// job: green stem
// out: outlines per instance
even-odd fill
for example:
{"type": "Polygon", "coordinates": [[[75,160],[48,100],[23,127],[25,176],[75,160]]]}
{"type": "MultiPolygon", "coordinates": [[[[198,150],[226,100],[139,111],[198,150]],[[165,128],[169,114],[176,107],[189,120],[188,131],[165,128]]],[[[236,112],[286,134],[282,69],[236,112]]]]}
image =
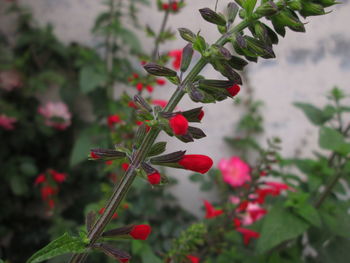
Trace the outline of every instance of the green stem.
{"type": "Polygon", "coordinates": [[[155,47],[152,53],[152,58],[151,56],[152,61],[155,61],[158,53],[159,47],[161,36],[163,33],[165,29],[166,24],[169,17],[170,12],[169,9],[165,11],[165,15],[164,15],[160,30],[156,38],[155,39],[155,47]]]}
{"type": "MultiPolygon", "coordinates": [[[[88,237],[90,241],[90,246],[92,245],[100,238],[103,231],[107,225],[111,220],[114,213],[129,190],[136,175],[136,170],[145,159],[149,150],[155,141],[161,130],[158,128],[151,128],[144,139],[140,147],[137,151],[128,169],[120,182],[113,191],[112,194],[105,207],[105,211],[92,227],[88,233],[88,237]]],[[[195,78],[201,71],[205,67],[208,61],[202,57],[196,64],[173,94],[164,110],[165,111],[173,111],[185,93],[182,87],[186,87],[189,83],[193,82],[195,78]]],[[[228,41],[231,34],[242,30],[249,25],[247,22],[243,21],[235,27],[230,33],[223,36],[215,43],[219,45],[223,45],[228,41]]],[[[87,256],[87,253],[83,254],[74,254],[69,263],[79,263],[84,262],[87,256]]]]}

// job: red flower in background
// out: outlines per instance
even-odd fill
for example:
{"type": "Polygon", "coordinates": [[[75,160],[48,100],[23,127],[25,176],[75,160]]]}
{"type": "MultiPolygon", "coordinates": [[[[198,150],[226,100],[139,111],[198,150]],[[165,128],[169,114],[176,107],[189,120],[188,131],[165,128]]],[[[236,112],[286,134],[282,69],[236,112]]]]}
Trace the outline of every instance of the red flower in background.
{"type": "Polygon", "coordinates": [[[177,163],[180,165],[185,169],[204,174],[205,173],[212,167],[213,163],[212,159],[210,157],[203,155],[197,155],[193,154],[195,155],[184,155],[180,161],[177,163]]]}
{"type": "Polygon", "coordinates": [[[135,225],[132,229],[130,233],[130,237],[131,235],[134,239],[141,240],[146,240],[151,232],[151,227],[148,225],[135,225]]]}
{"type": "Polygon", "coordinates": [[[184,135],[187,133],[188,127],[188,120],[181,114],[177,114],[169,120],[169,125],[175,135],[184,135]]]}
{"type": "Polygon", "coordinates": [[[129,167],[129,164],[127,163],[122,163],[122,165],[121,166],[124,171],[127,171],[129,167]]]}
{"type": "Polygon", "coordinates": [[[182,54],[182,50],[180,49],[178,50],[174,50],[169,52],[168,55],[174,58],[173,62],[172,63],[173,68],[176,70],[180,69],[182,54]]]}
{"type": "Polygon", "coordinates": [[[204,200],[205,210],[206,208],[206,213],[205,218],[208,219],[216,217],[224,213],[222,209],[215,209],[213,205],[209,202],[206,200],[204,200]]]}
{"type": "Polygon", "coordinates": [[[160,106],[163,108],[165,108],[168,102],[164,100],[152,100],[152,104],[160,106]]]}
{"type": "Polygon", "coordinates": [[[113,115],[108,116],[107,121],[109,127],[111,128],[116,124],[121,122],[121,119],[119,115],[115,114],[113,115]]]}
{"type": "Polygon", "coordinates": [[[197,257],[190,255],[185,256],[192,262],[190,263],[199,263],[200,261],[198,260],[201,260],[197,257]]]}
{"type": "Polygon", "coordinates": [[[147,84],[146,89],[149,93],[152,93],[154,88],[152,87],[154,86],[148,85],[147,84]]]}
{"type": "MultiPolygon", "coordinates": [[[[98,213],[101,215],[105,212],[105,208],[103,206],[99,211],[98,213]]],[[[115,219],[119,216],[118,215],[117,213],[113,213],[112,218],[113,219],[115,219]]]]}
{"type": "Polygon", "coordinates": [[[161,86],[165,85],[166,83],[167,82],[163,79],[156,79],[156,83],[161,86]]]}
{"type": "Polygon", "coordinates": [[[137,83],[136,85],[136,89],[140,92],[141,92],[143,88],[143,84],[141,83],[137,83]]]}
{"type": "Polygon", "coordinates": [[[54,170],[50,169],[49,172],[51,175],[54,181],[58,182],[56,183],[61,183],[65,181],[67,176],[68,175],[64,173],[60,173],[54,170]]]}
{"type": "Polygon", "coordinates": [[[235,229],[243,235],[243,241],[246,246],[247,246],[252,238],[254,238],[256,239],[260,237],[260,235],[259,233],[249,229],[240,227],[239,228],[235,229]]]}
{"type": "Polygon", "coordinates": [[[42,183],[46,181],[46,179],[45,174],[41,173],[43,174],[39,174],[36,178],[34,184],[35,185],[41,184],[42,183]]]}
{"type": "Polygon", "coordinates": [[[46,200],[50,197],[57,193],[57,189],[53,187],[49,186],[45,186],[41,188],[41,194],[42,200],[46,200]]]}

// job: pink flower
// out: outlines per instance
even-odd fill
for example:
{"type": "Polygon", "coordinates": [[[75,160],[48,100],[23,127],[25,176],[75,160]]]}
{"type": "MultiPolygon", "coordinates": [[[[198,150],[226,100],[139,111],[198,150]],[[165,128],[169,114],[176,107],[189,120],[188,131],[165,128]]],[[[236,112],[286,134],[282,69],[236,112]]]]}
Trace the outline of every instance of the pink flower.
{"type": "Polygon", "coordinates": [[[71,123],[71,114],[68,109],[67,105],[62,102],[49,102],[44,105],[45,106],[40,106],[38,109],[39,114],[41,114],[45,119],[45,123],[46,125],[54,128],[60,130],[65,130],[71,123]]]}
{"type": "Polygon", "coordinates": [[[168,55],[174,58],[172,65],[175,70],[176,70],[180,69],[182,54],[182,50],[180,49],[178,50],[176,50],[170,51],[168,55]]]}
{"type": "Polygon", "coordinates": [[[16,121],[17,123],[17,119],[12,117],[8,117],[7,115],[3,114],[1,114],[0,117],[0,127],[1,127],[6,130],[11,130],[15,129],[14,124],[16,121]]]}
{"type": "Polygon", "coordinates": [[[258,205],[251,202],[250,201],[245,211],[247,212],[243,215],[242,222],[243,225],[250,225],[259,220],[268,212],[263,208],[258,205]]]}
{"type": "Polygon", "coordinates": [[[234,187],[238,187],[243,185],[246,182],[251,180],[250,172],[250,168],[248,164],[243,161],[238,157],[232,157],[232,158],[228,160],[224,159],[221,160],[218,165],[223,175],[223,180],[227,183],[234,187]]]}
{"type": "Polygon", "coordinates": [[[204,200],[204,204],[206,209],[206,214],[205,218],[208,219],[216,217],[222,214],[223,214],[223,210],[221,209],[215,209],[213,205],[209,202],[206,200],[204,200]]]}
{"type": "Polygon", "coordinates": [[[0,72],[0,89],[2,89],[6,91],[11,91],[14,89],[19,88],[23,85],[22,80],[20,73],[14,70],[6,70],[8,71],[4,71],[0,72]]]}

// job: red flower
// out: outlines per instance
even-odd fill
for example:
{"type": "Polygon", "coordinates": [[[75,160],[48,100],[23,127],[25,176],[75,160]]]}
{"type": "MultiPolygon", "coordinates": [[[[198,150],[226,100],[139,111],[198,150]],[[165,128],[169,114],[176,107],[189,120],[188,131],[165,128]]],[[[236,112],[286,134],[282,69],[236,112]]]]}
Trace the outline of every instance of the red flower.
{"type": "Polygon", "coordinates": [[[185,168],[185,169],[204,174],[205,173],[212,167],[213,163],[212,159],[210,157],[203,155],[184,155],[180,161],[177,163],[179,164],[185,168]]]}
{"type": "Polygon", "coordinates": [[[168,55],[172,57],[174,57],[173,63],[172,64],[174,69],[177,70],[180,68],[182,55],[182,50],[180,49],[181,50],[176,50],[170,51],[168,55]]]}
{"type": "Polygon", "coordinates": [[[151,227],[148,225],[135,225],[132,229],[130,233],[130,234],[134,239],[141,240],[146,240],[151,232],[151,227]]]}
{"type": "Polygon", "coordinates": [[[205,218],[208,219],[216,217],[222,214],[223,214],[223,210],[221,209],[215,209],[211,203],[206,200],[204,200],[204,204],[206,209],[206,214],[205,218]]]}
{"type": "Polygon", "coordinates": [[[239,93],[240,89],[240,86],[236,84],[231,87],[226,89],[230,94],[231,96],[235,96],[239,93]]]}
{"type": "Polygon", "coordinates": [[[123,263],[125,263],[129,261],[129,258],[119,258],[119,261],[123,263]]]}
{"type": "Polygon", "coordinates": [[[169,120],[169,124],[175,135],[184,135],[187,133],[188,127],[188,120],[181,114],[177,114],[169,120]]]}
{"type": "Polygon", "coordinates": [[[127,171],[129,167],[129,164],[127,163],[122,163],[122,165],[121,166],[124,171],[127,171]]]}
{"type": "Polygon", "coordinates": [[[165,85],[166,83],[167,82],[163,79],[156,79],[156,83],[161,86],[165,85]]]}
{"type": "Polygon", "coordinates": [[[287,190],[290,188],[287,184],[276,182],[265,182],[265,184],[273,188],[278,191],[287,190]]]}
{"type": "Polygon", "coordinates": [[[164,10],[168,10],[169,8],[169,4],[167,3],[163,3],[162,6],[163,11],[164,10]]]}
{"type": "Polygon", "coordinates": [[[132,77],[136,79],[140,76],[136,73],[131,74],[134,76],[132,77]]]}
{"type": "Polygon", "coordinates": [[[50,186],[45,186],[41,188],[41,195],[43,200],[46,200],[51,196],[57,193],[57,190],[54,188],[50,186]]]}
{"type": "Polygon", "coordinates": [[[242,234],[243,234],[243,241],[246,246],[247,246],[252,238],[254,238],[256,239],[260,237],[260,235],[259,233],[249,229],[239,227],[239,228],[235,229],[242,234]]]}
{"type": "Polygon", "coordinates": [[[128,107],[137,109],[137,108],[136,104],[132,101],[129,101],[128,103],[128,107]]]}
{"type": "Polygon", "coordinates": [[[261,171],[260,174],[260,176],[267,176],[268,172],[267,174],[267,171],[261,171]]]}
{"type": "Polygon", "coordinates": [[[55,203],[53,199],[49,199],[48,201],[48,205],[50,209],[54,209],[55,203]]]}
{"type": "Polygon", "coordinates": [[[160,106],[163,108],[167,105],[168,102],[164,100],[154,100],[153,99],[152,104],[160,106]]]}
{"type": "Polygon", "coordinates": [[[90,152],[90,157],[94,159],[100,159],[100,157],[93,152],[90,152]]]}
{"type": "Polygon", "coordinates": [[[152,93],[154,88],[150,85],[147,85],[146,88],[149,93],[152,93]]]}
{"type": "Polygon", "coordinates": [[[199,260],[201,260],[197,257],[190,255],[185,256],[192,262],[190,263],[199,263],[199,260]]]}
{"type": "Polygon", "coordinates": [[[114,124],[122,122],[121,121],[121,120],[119,116],[120,115],[115,114],[113,115],[108,116],[107,123],[108,121],[108,125],[111,129],[114,125],[114,124]]]}
{"type": "Polygon", "coordinates": [[[105,164],[108,165],[112,165],[113,163],[113,161],[112,160],[109,160],[105,161],[105,164]]]}
{"type": "Polygon", "coordinates": [[[143,84],[141,83],[137,83],[136,85],[136,89],[140,92],[141,92],[143,88],[143,84]]]}
{"type": "Polygon", "coordinates": [[[178,11],[178,7],[179,9],[178,4],[177,2],[173,2],[171,5],[172,10],[174,11],[178,11]]]}
{"type": "Polygon", "coordinates": [[[205,111],[201,110],[198,116],[198,119],[201,121],[204,116],[204,112],[205,111]]]}
{"type": "Polygon", "coordinates": [[[46,179],[45,174],[39,174],[36,178],[34,184],[35,185],[37,185],[46,181],[46,179]]]}
{"type": "Polygon", "coordinates": [[[161,181],[161,174],[160,176],[159,171],[158,173],[157,171],[153,173],[148,175],[148,179],[149,183],[153,185],[155,184],[159,184],[161,181]]]}
{"type": "Polygon", "coordinates": [[[236,218],[235,219],[234,217],[233,222],[235,228],[239,228],[241,225],[242,224],[240,219],[236,218]]]}
{"type": "Polygon", "coordinates": [[[55,181],[58,183],[61,183],[65,181],[67,176],[68,175],[64,173],[60,173],[54,170],[51,170],[50,168],[49,172],[54,180],[55,181]]]}

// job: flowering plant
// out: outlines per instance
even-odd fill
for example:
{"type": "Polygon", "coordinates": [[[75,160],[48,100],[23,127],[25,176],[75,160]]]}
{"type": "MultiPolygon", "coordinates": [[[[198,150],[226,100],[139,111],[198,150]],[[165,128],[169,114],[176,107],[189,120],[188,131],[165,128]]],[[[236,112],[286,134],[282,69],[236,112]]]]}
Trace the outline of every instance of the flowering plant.
{"type": "MultiPolygon", "coordinates": [[[[194,34],[191,30],[184,28],[179,29],[181,37],[188,42],[182,52],[180,67],[180,74],[155,60],[154,56],[147,60],[144,69],[150,74],[157,77],[164,77],[178,87],[165,107],[151,107],[147,101],[139,94],[134,97],[134,102],[138,109],[138,118],[146,123],[141,124],[130,148],[118,147],[111,149],[93,149],[90,156],[94,159],[103,160],[120,160],[129,164],[124,176],[114,190],[101,216],[95,221],[88,217],[87,232],[82,232],[80,237],[75,237],[64,235],[54,241],[31,257],[27,262],[39,262],[57,255],[69,252],[75,253],[70,262],[83,262],[91,249],[97,249],[117,259],[122,262],[126,262],[130,258],[125,256],[125,252],[121,252],[103,241],[103,236],[107,233],[105,229],[137,176],[145,179],[158,173],[154,165],[158,165],[190,170],[204,173],[208,171],[212,165],[210,157],[198,154],[185,155],[185,151],[178,151],[167,154],[162,154],[166,149],[166,142],[154,142],[161,131],[175,137],[184,142],[189,142],[205,137],[204,131],[188,124],[192,122],[200,122],[201,107],[194,108],[184,111],[174,111],[176,106],[186,93],[194,102],[207,103],[215,103],[237,95],[242,80],[237,71],[242,69],[248,63],[245,59],[256,62],[259,57],[267,59],[274,58],[273,45],[277,44],[278,38],[277,34],[284,36],[287,28],[299,32],[305,32],[305,27],[299,18],[298,13],[302,16],[321,15],[325,14],[324,7],[331,6],[334,2],[311,3],[306,1],[294,1],[262,2],[259,6],[254,0],[240,1],[229,3],[226,17],[208,8],[199,9],[202,18],[216,26],[222,37],[211,46],[200,33],[194,34]],[[207,79],[199,74],[207,64],[211,65],[227,79],[217,80],[207,79]],[[189,70],[194,51],[198,52],[201,56],[200,60],[189,70]],[[240,56],[234,56],[224,45],[230,44],[240,56]],[[264,18],[271,21],[274,29],[260,21],[264,18]],[[232,25],[238,14],[242,20],[236,26],[232,25]],[[74,241],[74,246],[61,246],[74,241]],[[247,34],[247,29],[251,31],[252,36],[247,34]],[[56,248],[53,253],[52,247],[56,248]]],[[[263,202],[266,195],[277,195],[286,185],[271,184],[265,189],[252,184],[253,188],[247,189],[248,196],[242,195],[242,212],[247,208],[246,201],[250,194],[257,194],[256,201],[263,202]]],[[[241,226],[241,222],[236,220],[236,230],[244,236],[244,243],[248,245],[252,238],[257,238],[258,234],[254,231],[241,226]]],[[[215,218],[221,214],[207,204],[213,214],[215,218]]],[[[257,213],[249,215],[256,220],[261,217],[262,212],[257,213]]],[[[258,174],[252,177],[252,182],[257,183],[258,174]]],[[[187,260],[196,260],[193,255],[188,255],[187,260]]],[[[167,178],[163,177],[160,182],[165,183],[167,178]]],[[[229,174],[229,181],[234,182],[229,174]]],[[[165,8],[168,13],[170,6],[165,8]]],[[[169,2],[174,5],[174,0],[169,2]]]]}

